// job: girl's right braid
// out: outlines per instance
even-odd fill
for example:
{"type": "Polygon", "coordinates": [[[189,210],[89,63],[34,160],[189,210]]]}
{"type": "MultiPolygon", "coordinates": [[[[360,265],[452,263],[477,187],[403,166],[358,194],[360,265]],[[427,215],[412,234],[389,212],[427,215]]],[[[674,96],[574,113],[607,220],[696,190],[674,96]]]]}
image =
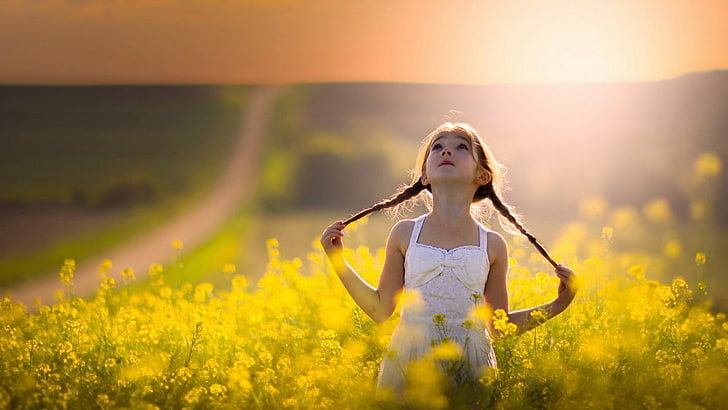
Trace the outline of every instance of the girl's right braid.
{"type": "Polygon", "coordinates": [[[424,190],[426,186],[422,184],[420,180],[417,180],[414,184],[406,188],[391,198],[379,202],[369,208],[363,210],[345,220],[342,224],[347,225],[371,213],[396,206],[409,199],[414,197],[424,190]]]}
{"type": "Polygon", "coordinates": [[[509,208],[499,197],[490,183],[488,192],[488,196],[496,209],[514,226],[534,245],[541,255],[545,257],[551,265],[555,268],[559,265],[557,263],[548,252],[511,212],[509,208]]]}

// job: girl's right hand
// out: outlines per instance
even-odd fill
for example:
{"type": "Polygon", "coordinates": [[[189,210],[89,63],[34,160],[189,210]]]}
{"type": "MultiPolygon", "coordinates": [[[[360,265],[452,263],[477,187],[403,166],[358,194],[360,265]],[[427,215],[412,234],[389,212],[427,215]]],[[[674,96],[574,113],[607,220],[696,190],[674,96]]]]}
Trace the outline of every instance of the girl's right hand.
{"type": "Polygon", "coordinates": [[[331,255],[332,253],[339,252],[343,251],[343,243],[342,238],[344,235],[343,229],[347,226],[342,223],[344,221],[336,221],[325,229],[321,237],[320,241],[327,255],[331,255]]]}

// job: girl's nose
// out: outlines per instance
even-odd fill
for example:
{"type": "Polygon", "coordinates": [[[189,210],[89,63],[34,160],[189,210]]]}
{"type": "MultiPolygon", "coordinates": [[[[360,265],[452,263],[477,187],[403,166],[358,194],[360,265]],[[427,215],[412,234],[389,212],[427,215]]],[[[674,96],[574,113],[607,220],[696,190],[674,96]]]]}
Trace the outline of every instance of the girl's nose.
{"type": "Polygon", "coordinates": [[[441,151],[441,155],[444,156],[452,156],[452,152],[449,148],[445,148],[441,151]]]}

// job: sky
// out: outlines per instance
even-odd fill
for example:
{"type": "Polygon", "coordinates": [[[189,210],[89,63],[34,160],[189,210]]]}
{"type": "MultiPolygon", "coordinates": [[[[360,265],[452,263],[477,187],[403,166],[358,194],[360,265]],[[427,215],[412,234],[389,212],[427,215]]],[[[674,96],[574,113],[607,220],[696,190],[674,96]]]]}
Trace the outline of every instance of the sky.
{"type": "Polygon", "coordinates": [[[688,72],[728,68],[728,0],[446,0],[306,0],[0,0],[0,84],[237,84],[362,81],[495,84],[655,81],[677,77],[688,72]]]}

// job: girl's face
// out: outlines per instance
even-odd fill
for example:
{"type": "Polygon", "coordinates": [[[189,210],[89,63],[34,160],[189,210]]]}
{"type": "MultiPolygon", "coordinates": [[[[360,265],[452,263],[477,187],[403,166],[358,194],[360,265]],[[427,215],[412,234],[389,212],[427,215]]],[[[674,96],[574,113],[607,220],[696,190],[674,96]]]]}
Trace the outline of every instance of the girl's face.
{"type": "Polygon", "coordinates": [[[476,161],[471,141],[466,137],[454,132],[446,132],[435,137],[430,145],[423,171],[422,180],[424,185],[448,181],[472,182],[478,185],[482,183],[478,179],[479,167],[476,161]]]}

